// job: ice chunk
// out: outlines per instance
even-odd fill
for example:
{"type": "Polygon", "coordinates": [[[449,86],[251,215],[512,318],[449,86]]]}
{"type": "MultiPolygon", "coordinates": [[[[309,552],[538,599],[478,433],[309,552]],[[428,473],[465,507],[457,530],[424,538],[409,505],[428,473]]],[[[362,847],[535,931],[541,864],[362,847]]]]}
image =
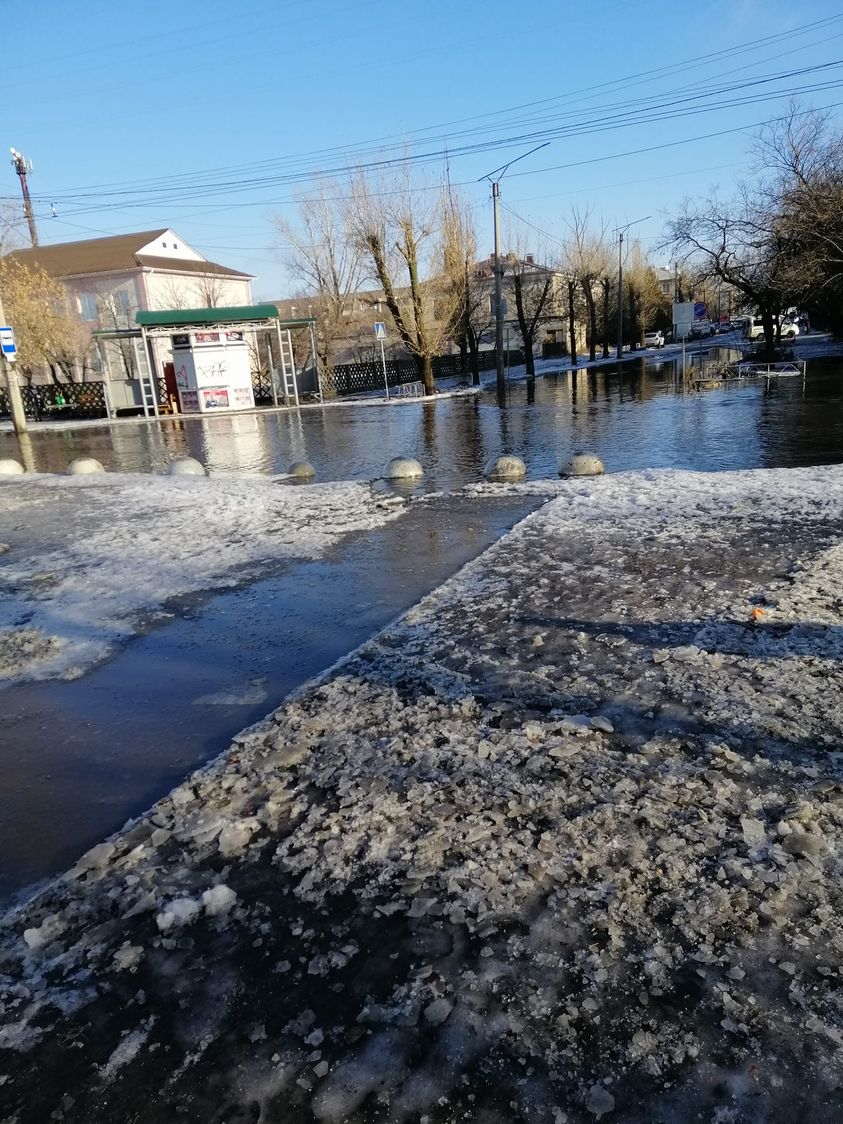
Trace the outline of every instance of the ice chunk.
{"type": "Polygon", "coordinates": [[[31,950],[38,951],[56,939],[66,928],[65,922],[57,915],[50,915],[44,919],[40,926],[26,929],[23,934],[24,941],[31,950]]]}
{"type": "Polygon", "coordinates": [[[208,916],[221,916],[226,914],[230,911],[237,899],[237,893],[225,884],[218,884],[204,891],[202,895],[202,903],[208,916]]]}
{"type": "Polygon", "coordinates": [[[598,1118],[613,1111],[615,1106],[615,1097],[603,1087],[599,1085],[593,1085],[588,1091],[584,1099],[584,1105],[586,1109],[598,1118]]]}
{"type": "Polygon", "coordinates": [[[424,1011],[425,1018],[432,1026],[437,1026],[444,1022],[449,1016],[454,1006],[445,998],[440,998],[435,1000],[426,1007],[424,1011]]]}
{"type": "Polygon", "coordinates": [[[177,899],[168,903],[161,912],[156,915],[156,921],[159,931],[166,932],[175,927],[180,927],[191,923],[201,911],[202,903],[196,899],[186,897],[177,899]]]}

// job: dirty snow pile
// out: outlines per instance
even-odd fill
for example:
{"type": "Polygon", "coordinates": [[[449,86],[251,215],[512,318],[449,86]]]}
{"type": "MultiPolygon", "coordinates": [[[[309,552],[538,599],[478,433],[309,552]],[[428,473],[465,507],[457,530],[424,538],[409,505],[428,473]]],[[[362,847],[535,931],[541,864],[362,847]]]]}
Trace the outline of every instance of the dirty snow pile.
{"type": "Polygon", "coordinates": [[[7,916],[0,954],[0,1119],[81,1121],[439,1122],[711,1121],[831,1121],[843,1118],[843,631],[842,468],[706,475],[662,472],[566,483],[554,499],[404,617],[234,742],[229,752],[79,863],[30,905],[7,916]]]}
{"type": "Polygon", "coordinates": [[[270,566],[289,559],[318,557],[347,534],[377,527],[400,512],[403,501],[375,494],[368,485],[342,483],[292,487],[267,477],[207,479],[117,475],[102,477],[54,477],[16,478],[0,485],[0,535],[9,549],[0,555],[0,684],[18,678],[74,678],[106,655],[112,647],[152,623],[178,596],[231,586],[268,572],[270,566]]]}

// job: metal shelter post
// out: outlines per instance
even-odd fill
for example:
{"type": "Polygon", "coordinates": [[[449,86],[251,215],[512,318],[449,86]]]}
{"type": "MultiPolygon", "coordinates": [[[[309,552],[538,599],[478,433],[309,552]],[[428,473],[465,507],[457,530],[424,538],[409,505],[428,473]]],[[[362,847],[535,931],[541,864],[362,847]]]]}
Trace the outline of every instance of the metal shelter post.
{"type": "Polygon", "coordinates": [[[276,320],[276,325],[279,353],[279,371],[281,372],[284,403],[287,407],[290,403],[286,377],[286,373],[284,369],[283,348],[282,336],[280,320],[276,320]]]}
{"type": "Polygon", "coordinates": [[[313,363],[317,384],[317,388],[320,404],[323,404],[323,395],[316,343],[315,331],[313,322],[311,321],[309,328],[311,351],[313,363]]]}
{"type": "Polygon", "coordinates": [[[97,351],[100,359],[104,397],[107,416],[110,420],[117,416],[114,409],[109,386],[109,370],[101,339],[96,340],[97,351]]]}
{"type": "Polygon", "coordinates": [[[151,406],[153,414],[156,418],[159,414],[155,381],[155,364],[152,340],[146,330],[145,326],[141,325],[141,332],[142,343],[146,354],[148,366],[147,378],[145,381],[140,364],[138,370],[144,416],[148,418],[151,406]]]}
{"type": "Polygon", "coordinates": [[[272,340],[271,329],[267,332],[266,339],[269,363],[270,378],[270,382],[273,406],[277,408],[278,404],[277,382],[276,381],[274,363],[271,344],[272,340]]]}

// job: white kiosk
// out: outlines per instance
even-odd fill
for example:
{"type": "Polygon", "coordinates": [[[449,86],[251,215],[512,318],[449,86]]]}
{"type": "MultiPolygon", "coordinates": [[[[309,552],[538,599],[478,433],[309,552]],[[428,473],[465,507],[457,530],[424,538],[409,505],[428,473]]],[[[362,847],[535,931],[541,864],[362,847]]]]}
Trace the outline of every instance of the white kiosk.
{"type": "Polygon", "coordinates": [[[226,328],[193,329],[171,336],[171,342],[176,384],[181,412],[186,413],[216,413],[232,410],[252,409],[255,405],[249,349],[243,331],[226,328]]]}

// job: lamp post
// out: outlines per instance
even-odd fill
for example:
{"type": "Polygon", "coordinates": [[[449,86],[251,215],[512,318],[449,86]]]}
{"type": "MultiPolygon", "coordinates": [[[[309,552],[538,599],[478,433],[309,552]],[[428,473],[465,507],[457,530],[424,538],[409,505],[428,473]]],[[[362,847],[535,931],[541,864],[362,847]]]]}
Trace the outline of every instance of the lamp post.
{"type": "Polygon", "coordinates": [[[529,150],[483,177],[491,183],[492,189],[494,236],[494,264],[493,268],[494,280],[496,375],[496,386],[499,402],[504,403],[506,394],[506,379],[503,358],[503,330],[502,285],[503,267],[500,260],[499,229],[500,182],[511,165],[549,145],[548,141],[529,150]]]}
{"type": "Polygon", "coordinates": [[[648,215],[628,223],[624,226],[614,230],[619,235],[618,250],[618,279],[617,332],[617,360],[620,365],[623,348],[623,244],[625,235],[631,227],[652,217],[648,215]]]}

